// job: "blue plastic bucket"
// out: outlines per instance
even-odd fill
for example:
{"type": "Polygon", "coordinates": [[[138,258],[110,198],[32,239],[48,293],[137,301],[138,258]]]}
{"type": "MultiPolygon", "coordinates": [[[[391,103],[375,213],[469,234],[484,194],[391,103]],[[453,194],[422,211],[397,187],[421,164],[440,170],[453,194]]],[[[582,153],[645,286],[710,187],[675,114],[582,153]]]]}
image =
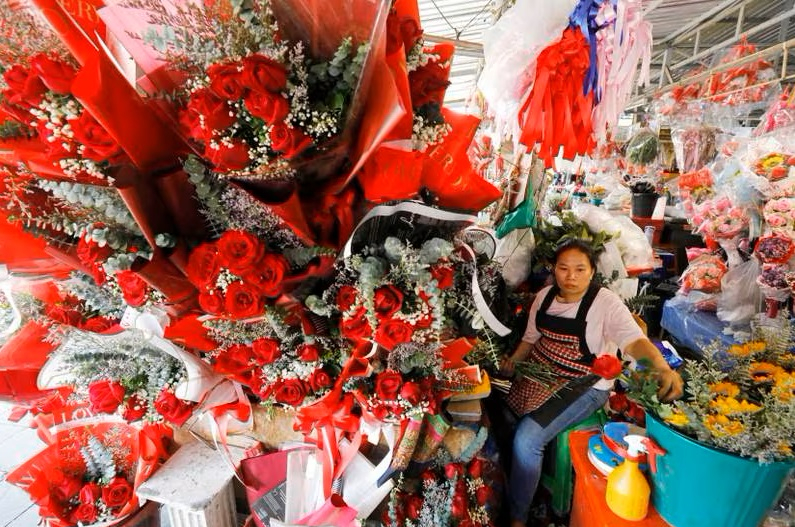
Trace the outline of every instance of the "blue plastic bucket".
{"type": "Polygon", "coordinates": [[[647,435],[655,440],[667,453],[657,457],[657,472],[651,475],[653,488],[652,499],[654,506],[663,518],[674,527],[758,527],[767,512],[781,496],[795,462],[782,462],[763,464],[709,447],[677,432],[647,414],[647,435]]]}

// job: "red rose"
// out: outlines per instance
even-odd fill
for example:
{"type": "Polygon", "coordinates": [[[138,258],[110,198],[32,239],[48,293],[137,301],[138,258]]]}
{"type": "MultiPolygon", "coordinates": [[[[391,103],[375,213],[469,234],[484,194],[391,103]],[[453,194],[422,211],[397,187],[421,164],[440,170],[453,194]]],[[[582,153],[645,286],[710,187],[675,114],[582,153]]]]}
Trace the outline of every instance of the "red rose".
{"type": "Polygon", "coordinates": [[[71,86],[77,71],[70,65],[62,61],[52,59],[43,53],[39,53],[31,58],[31,63],[32,69],[36,71],[44,84],[48,89],[56,93],[65,95],[71,93],[71,86]]]}
{"type": "Polygon", "coordinates": [[[290,268],[289,263],[286,258],[280,255],[272,253],[266,253],[261,259],[255,269],[244,274],[243,277],[244,282],[250,284],[262,294],[267,297],[272,298],[278,297],[282,292],[282,283],[290,268]]]}
{"type": "Polygon", "coordinates": [[[409,342],[413,334],[413,329],[411,325],[405,321],[398,319],[390,319],[381,322],[375,334],[375,341],[389,350],[392,350],[397,344],[402,343],[409,342]]]}
{"type": "Polygon", "coordinates": [[[310,376],[308,381],[311,389],[316,392],[317,392],[325,388],[330,387],[333,383],[331,376],[324,368],[319,368],[314,370],[310,376]]]}
{"type": "Polygon", "coordinates": [[[376,420],[381,421],[385,420],[389,414],[389,410],[386,406],[382,405],[375,405],[370,411],[373,416],[376,420]]]}
{"type": "Polygon", "coordinates": [[[260,54],[253,54],[242,59],[243,69],[241,76],[241,81],[243,85],[251,90],[261,92],[278,92],[286,87],[287,77],[287,70],[283,65],[264,55],[260,54]]]}
{"type": "Polygon", "coordinates": [[[635,403],[630,403],[629,408],[627,412],[627,416],[634,422],[643,428],[645,425],[645,411],[642,407],[635,403]]]}
{"type": "Polygon", "coordinates": [[[219,288],[207,291],[202,291],[198,297],[199,307],[206,313],[214,315],[219,315],[223,314],[225,303],[225,299],[223,293],[219,288]]]}
{"type": "Polygon", "coordinates": [[[114,477],[107,485],[102,488],[102,499],[106,506],[112,509],[124,506],[133,498],[133,491],[132,487],[127,480],[121,477],[114,477]]]}
{"type": "Polygon", "coordinates": [[[414,108],[418,108],[426,104],[434,102],[440,105],[443,103],[444,96],[449,83],[446,78],[447,72],[436,63],[430,63],[409,73],[409,77],[412,105],[414,108]]]}
{"type": "Polygon", "coordinates": [[[486,485],[479,487],[476,491],[476,500],[478,504],[482,506],[486,504],[489,500],[491,496],[490,490],[486,485]]]}
{"type": "Polygon", "coordinates": [[[482,474],[482,468],[483,464],[480,458],[474,458],[470,463],[467,468],[468,474],[473,478],[480,478],[482,474]]]}
{"type": "Polygon", "coordinates": [[[125,404],[122,416],[126,421],[131,422],[139,420],[146,414],[147,408],[147,404],[145,400],[141,400],[138,396],[134,394],[128,398],[125,404]]]}
{"type": "Polygon", "coordinates": [[[81,329],[97,333],[102,333],[113,327],[117,322],[116,320],[100,316],[96,316],[88,319],[80,325],[81,329]]]}
{"type": "Polygon", "coordinates": [[[99,262],[104,262],[114,251],[107,245],[101,247],[98,243],[92,240],[86,240],[85,236],[81,236],[78,241],[77,248],[77,254],[79,261],[89,267],[99,262]]]}
{"type": "Polygon", "coordinates": [[[70,516],[70,521],[74,524],[88,525],[97,521],[98,513],[96,506],[92,503],[81,503],[77,508],[73,510],[70,516]]]}
{"type": "Polygon", "coordinates": [[[460,492],[456,492],[453,497],[451,508],[451,517],[458,519],[463,519],[466,514],[468,510],[468,506],[466,496],[460,492]]]}
{"type": "Polygon", "coordinates": [[[299,406],[306,396],[306,388],[303,382],[298,379],[286,379],[280,382],[279,382],[275,390],[274,396],[277,402],[293,406],[299,406]]]}
{"type": "Polygon", "coordinates": [[[45,308],[45,315],[55,322],[66,325],[77,327],[81,324],[82,316],[77,310],[66,308],[60,305],[47,305],[45,308]]]}
{"type": "Polygon", "coordinates": [[[243,97],[245,89],[241,82],[241,72],[239,71],[240,65],[232,63],[218,63],[212,65],[207,68],[207,73],[210,80],[210,90],[217,96],[224,100],[235,101],[243,97]]]}
{"type": "Polygon", "coordinates": [[[239,139],[225,139],[213,146],[209,145],[206,146],[203,154],[208,161],[213,164],[216,171],[224,173],[232,171],[245,169],[249,164],[251,160],[249,156],[249,147],[245,142],[239,139]]]}
{"type": "Polygon", "coordinates": [[[419,496],[415,495],[411,495],[406,502],[406,515],[409,519],[414,520],[418,520],[420,513],[423,503],[423,498],[419,496]]]}
{"type": "Polygon", "coordinates": [[[177,398],[173,392],[165,389],[160,392],[154,403],[154,408],[166,420],[180,427],[192,415],[193,407],[193,403],[188,403],[177,398]]]}
{"type": "Polygon", "coordinates": [[[283,121],[287,116],[290,110],[289,101],[279,93],[251,91],[246,95],[244,102],[245,106],[252,115],[261,119],[268,125],[272,125],[283,121]]]}
{"type": "Polygon", "coordinates": [[[452,286],[453,284],[454,271],[451,265],[435,265],[430,268],[431,275],[437,282],[439,289],[446,289],[452,286]]]}
{"type": "Polygon", "coordinates": [[[377,375],[375,381],[375,390],[379,399],[385,401],[391,401],[396,399],[401,387],[402,381],[402,376],[399,372],[392,370],[385,370],[377,375]]]}
{"type": "Polygon", "coordinates": [[[81,153],[83,157],[99,162],[116,160],[122,154],[122,150],[117,142],[99,123],[89,112],[84,110],[78,118],[70,121],[74,136],[75,141],[82,145],[83,149],[81,153]]]}
{"type": "Polygon", "coordinates": [[[206,141],[212,137],[214,131],[222,132],[235,123],[236,119],[229,104],[224,100],[217,97],[208,89],[203,88],[197,90],[192,93],[185,109],[180,112],[180,124],[187,135],[195,140],[206,141]]]}
{"type": "Polygon", "coordinates": [[[319,348],[314,344],[303,343],[296,348],[296,353],[299,359],[305,362],[312,362],[318,360],[320,353],[319,348]]]}
{"type": "Polygon", "coordinates": [[[81,503],[86,504],[93,504],[99,499],[101,495],[101,491],[100,486],[96,483],[92,482],[84,485],[79,492],[79,499],[81,503]]]}
{"type": "Polygon", "coordinates": [[[290,159],[300,153],[312,144],[312,139],[296,128],[290,128],[284,123],[278,123],[273,125],[269,133],[271,144],[271,148],[276,152],[280,152],[284,158],[290,159]]]}
{"type": "Polygon", "coordinates": [[[404,383],[402,388],[400,392],[400,396],[405,400],[415,406],[419,404],[423,397],[423,392],[418,383],[410,381],[404,383]]]}
{"type": "Polygon", "coordinates": [[[145,302],[148,291],[148,284],[134,272],[130,271],[118,271],[115,275],[116,280],[122,292],[123,297],[126,303],[132,307],[136,307],[141,305],[145,302]]]}
{"type": "Polygon", "coordinates": [[[372,334],[372,330],[366,317],[366,309],[362,306],[348,318],[344,318],[341,322],[340,328],[342,336],[346,338],[356,340],[366,338],[372,334]]]}
{"type": "Polygon", "coordinates": [[[233,273],[240,276],[252,270],[264,255],[264,247],[258,238],[254,235],[248,232],[239,230],[227,230],[216,243],[220,260],[222,266],[226,267],[233,273]]]}
{"type": "Polygon", "coordinates": [[[374,294],[374,309],[377,315],[380,319],[389,318],[401,308],[403,299],[403,295],[401,291],[394,286],[390,284],[375,289],[374,294]]]}
{"type": "Polygon", "coordinates": [[[358,291],[355,287],[348,285],[342,285],[338,291],[336,297],[336,302],[340,310],[344,312],[348,311],[353,304],[356,303],[358,291]]]}
{"type": "Polygon", "coordinates": [[[68,501],[79,493],[83,485],[81,479],[75,477],[65,473],[60,470],[48,471],[47,478],[50,490],[50,495],[60,502],[64,502],[68,501]]]}
{"type": "Polygon", "coordinates": [[[227,287],[225,303],[226,311],[234,318],[242,319],[252,317],[261,314],[262,310],[262,302],[259,293],[251,287],[241,281],[237,281],[232,283],[227,287]]]}
{"type": "Polygon", "coordinates": [[[262,365],[271,364],[281,356],[281,352],[279,348],[279,342],[270,338],[260,338],[252,341],[252,350],[257,364],[262,365]]]}
{"type": "Polygon", "coordinates": [[[435,474],[432,470],[428,469],[426,469],[420,474],[420,478],[424,481],[431,482],[435,482],[437,478],[435,474]]]}
{"type": "Polygon", "coordinates": [[[220,271],[220,261],[215,243],[204,243],[194,248],[189,257],[187,265],[187,275],[190,281],[195,285],[199,287],[214,286],[220,271]]]}
{"type": "Polygon", "coordinates": [[[618,413],[622,413],[626,412],[629,408],[630,404],[628,399],[625,393],[619,393],[615,392],[617,393],[612,393],[609,397],[608,402],[610,409],[618,413]]]}
{"type": "Polygon", "coordinates": [[[3,77],[9,88],[5,94],[10,103],[14,104],[29,105],[38,105],[47,89],[38,74],[32,70],[16,64],[3,73],[3,77]]]}
{"type": "Polygon", "coordinates": [[[122,404],[126,390],[119,382],[108,380],[93,381],[88,388],[88,393],[91,409],[96,412],[113,413],[122,404]]]}
{"type": "Polygon", "coordinates": [[[254,368],[255,352],[252,346],[248,346],[243,344],[234,344],[223,350],[215,357],[213,364],[214,369],[221,373],[235,375],[250,370],[254,368]]]}
{"type": "Polygon", "coordinates": [[[446,464],[444,468],[445,475],[448,479],[459,478],[464,474],[463,466],[459,463],[451,463],[446,464]]]}
{"type": "Polygon", "coordinates": [[[597,357],[591,366],[591,372],[608,380],[613,379],[619,375],[622,371],[622,363],[616,356],[605,354],[597,357]]]}

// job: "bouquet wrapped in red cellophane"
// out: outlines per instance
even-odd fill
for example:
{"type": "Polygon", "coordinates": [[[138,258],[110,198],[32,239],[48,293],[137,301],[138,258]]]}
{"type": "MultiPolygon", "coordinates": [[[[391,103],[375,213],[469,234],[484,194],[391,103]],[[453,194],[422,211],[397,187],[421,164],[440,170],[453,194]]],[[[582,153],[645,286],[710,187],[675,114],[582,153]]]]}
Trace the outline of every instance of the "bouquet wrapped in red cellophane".
{"type": "Polygon", "coordinates": [[[72,423],[63,427],[52,436],[49,446],[12,471],[7,477],[7,481],[25,490],[39,507],[39,513],[50,527],[65,527],[73,525],[114,525],[137,510],[139,503],[134,490],[152,474],[159,464],[168,457],[167,448],[171,430],[156,424],[139,429],[121,422],[103,421],[87,421],[82,423],[72,423]]]}

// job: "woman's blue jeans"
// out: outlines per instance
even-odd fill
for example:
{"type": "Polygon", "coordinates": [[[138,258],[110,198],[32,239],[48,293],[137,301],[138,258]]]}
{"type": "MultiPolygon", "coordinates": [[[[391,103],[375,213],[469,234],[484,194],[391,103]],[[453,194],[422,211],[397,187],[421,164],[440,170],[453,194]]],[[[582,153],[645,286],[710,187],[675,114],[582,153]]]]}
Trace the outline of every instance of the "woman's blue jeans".
{"type": "Polygon", "coordinates": [[[561,432],[570,426],[584,419],[606,403],[610,391],[591,388],[564,410],[550,423],[545,427],[541,427],[529,415],[521,418],[517,425],[513,441],[513,452],[509,488],[510,509],[512,519],[527,522],[530,506],[540,480],[545,446],[561,432]]]}

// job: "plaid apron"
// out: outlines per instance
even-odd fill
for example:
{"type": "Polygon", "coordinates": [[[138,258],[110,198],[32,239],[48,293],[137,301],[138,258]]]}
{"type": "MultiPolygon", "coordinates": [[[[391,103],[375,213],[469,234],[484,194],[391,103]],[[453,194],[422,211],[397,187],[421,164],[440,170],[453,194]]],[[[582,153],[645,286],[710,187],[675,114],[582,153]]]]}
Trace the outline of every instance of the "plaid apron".
{"type": "Polygon", "coordinates": [[[557,381],[546,385],[527,377],[518,378],[513,382],[507,398],[507,402],[512,411],[520,417],[532,413],[534,420],[543,426],[549,422],[564,409],[594,385],[599,377],[591,373],[590,368],[595,357],[589,349],[585,338],[586,328],[586,316],[600,288],[593,284],[581,300],[576,317],[572,319],[547,314],[548,309],[559,290],[556,285],[547,293],[536,315],[536,326],[541,336],[531,349],[527,360],[546,364],[557,376],[557,381]]]}

